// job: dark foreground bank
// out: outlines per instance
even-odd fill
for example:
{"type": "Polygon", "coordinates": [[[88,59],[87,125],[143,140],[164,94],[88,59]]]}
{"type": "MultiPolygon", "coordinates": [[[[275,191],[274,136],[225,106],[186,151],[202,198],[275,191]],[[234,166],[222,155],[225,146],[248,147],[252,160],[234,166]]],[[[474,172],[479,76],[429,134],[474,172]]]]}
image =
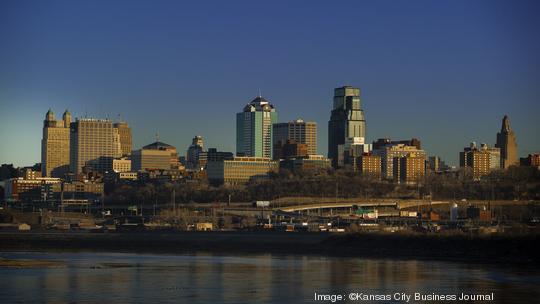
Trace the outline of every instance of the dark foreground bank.
{"type": "Polygon", "coordinates": [[[335,234],[313,233],[255,232],[185,232],[163,233],[152,232],[138,233],[111,233],[99,234],[79,232],[4,232],[0,234],[0,250],[30,250],[107,251],[173,253],[200,251],[227,253],[262,253],[331,255],[365,257],[419,259],[428,259],[484,261],[489,262],[494,261],[518,263],[538,263],[538,258],[535,250],[539,240],[538,235],[524,236],[501,236],[479,237],[422,235],[380,234],[335,234]]]}

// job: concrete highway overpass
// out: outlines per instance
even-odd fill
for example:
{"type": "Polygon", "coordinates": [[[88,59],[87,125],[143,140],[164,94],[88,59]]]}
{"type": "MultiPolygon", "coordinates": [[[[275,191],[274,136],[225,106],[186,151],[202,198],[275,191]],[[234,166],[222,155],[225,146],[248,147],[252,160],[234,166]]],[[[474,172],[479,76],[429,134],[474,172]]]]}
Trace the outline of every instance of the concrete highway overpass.
{"type": "Polygon", "coordinates": [[[280,210],[284,212],[296,212],[316,210],[325,209],[329,209],[352,208],[353,206],[364,207],[394,207],[397,209],[401,209],[419,206],[434,205],[447,204],[451,202],[445,201],[396,201],[394,202],[358,202],[336,203],[329,203],[307,204],[298,205],[276,208],[276,210],[280,210]]]}

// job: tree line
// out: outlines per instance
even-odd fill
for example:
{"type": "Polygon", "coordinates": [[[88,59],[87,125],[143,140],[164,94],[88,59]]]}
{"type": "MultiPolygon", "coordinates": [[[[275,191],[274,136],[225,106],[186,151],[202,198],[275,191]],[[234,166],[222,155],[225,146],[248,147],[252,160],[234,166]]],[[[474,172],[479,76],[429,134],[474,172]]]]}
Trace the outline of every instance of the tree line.
{"type": "Polygon", "coordinates": [[[463,199],[488,200],[540,200],[540,171],[534,167],[511,167],[505,170],[496,170],[479,180],[474,180],[470,170],[465,168],[449,173],[428,173],[422,182],[416,185],[405,185],[361,175],[356,172],[345,170],[299,171],[295,172],[284,170],[271,174],[268,179],[253,181],[243,186],[213,186],[204,181],[161,182],[140,184],[134,183],[117,185],[107,193],[106,202],[116,204],[152,204],[163,205],[175,203],[196,203],[231,202],[248,202],[258,200],[272,200],[282,197],[327,197],[350,198],[398,198],[402,199],[413,198],[424,198],[436,200],[459,200],[463,199]]]}

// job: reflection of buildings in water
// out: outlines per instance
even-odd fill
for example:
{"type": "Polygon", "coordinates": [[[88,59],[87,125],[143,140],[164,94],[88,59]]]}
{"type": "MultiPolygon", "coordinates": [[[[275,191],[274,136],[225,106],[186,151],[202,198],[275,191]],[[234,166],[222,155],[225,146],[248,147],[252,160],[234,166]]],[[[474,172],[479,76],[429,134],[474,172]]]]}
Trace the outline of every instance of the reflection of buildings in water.
{"type": "MultiPolygon", "coordinates": [[[[534,287],[537,278],[527,269],[502,268],[491,265],[479,265],[433,261],[401,261],[314,256],[287,256],[265,255],[226,256],[202,254],[175,256],[130,255],[120,254],[88,255],[66,254],[59,257],[68,261],[67,267],[26,269],[0,269],[0,279],[3,283],[1,297],[7,296],[8,302],[40,302],[68,303],[77,301],[100,302],[140,302],[150,299],[155,302],[168,301],[214,303],[249,301],[276,303],[300,302],[312,299],[313,292],[348,292],[353,291],[379,293],[404,292],[412,294],[416,292],[427,294],[495,293],[495,302],[505,303],[539,297],[540,293],[534,287]]],[[[53,254],[47,254],[46,259],[55,259],[53,254]]]]}

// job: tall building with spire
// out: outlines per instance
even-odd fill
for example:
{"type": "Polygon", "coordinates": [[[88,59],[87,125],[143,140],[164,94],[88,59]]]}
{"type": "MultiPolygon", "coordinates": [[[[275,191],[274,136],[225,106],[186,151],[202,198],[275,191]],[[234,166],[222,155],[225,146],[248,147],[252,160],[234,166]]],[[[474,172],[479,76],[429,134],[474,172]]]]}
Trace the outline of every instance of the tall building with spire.
{"type": "Polygon", "coordinates": [[[67,110],[63,113],[62,120],[56,120],[54,113],[50,108],[46,114],[44,122],[42,140],[41,158],[42,174],[45,177],[65,177],[65,174],[69,172],[70,156],[70,134],[71,114],[67,110]]]}
{"type": "Polygon", "coordinates": [[[254,99],[244,107],[243,111],[237,114],[236,121],[237,125],[236,136],[236,154],[240,156],[265,157],[272,158],[272,124],[277,123],[278,116],[276,110],[273,105],[260,95],[254,99]]]}
{"type": "Polygon", "coordinates": [[[519,165],[516,137],[514,133],[511,129],[509,119],[507,115],[505,115],[502,121],[501,131],[497,134],[497,138],[495,147],[500,148],[501,168],[505,169],[513,165],[519,165]]]}
{"type": "Polygon", "coordinates": [[[364,142],[365,138],[366,124],[363,111],[361,107],[360,89],[349,86],[344,86],[339,88],[334,88],[333,108],[331,112],[331,117],[328,123],[328,158],[332,158],[332,163],[334,167],[338,167],[339,149],[339,145],[344,145],[347,139],[353,141],[364,142]]]}

